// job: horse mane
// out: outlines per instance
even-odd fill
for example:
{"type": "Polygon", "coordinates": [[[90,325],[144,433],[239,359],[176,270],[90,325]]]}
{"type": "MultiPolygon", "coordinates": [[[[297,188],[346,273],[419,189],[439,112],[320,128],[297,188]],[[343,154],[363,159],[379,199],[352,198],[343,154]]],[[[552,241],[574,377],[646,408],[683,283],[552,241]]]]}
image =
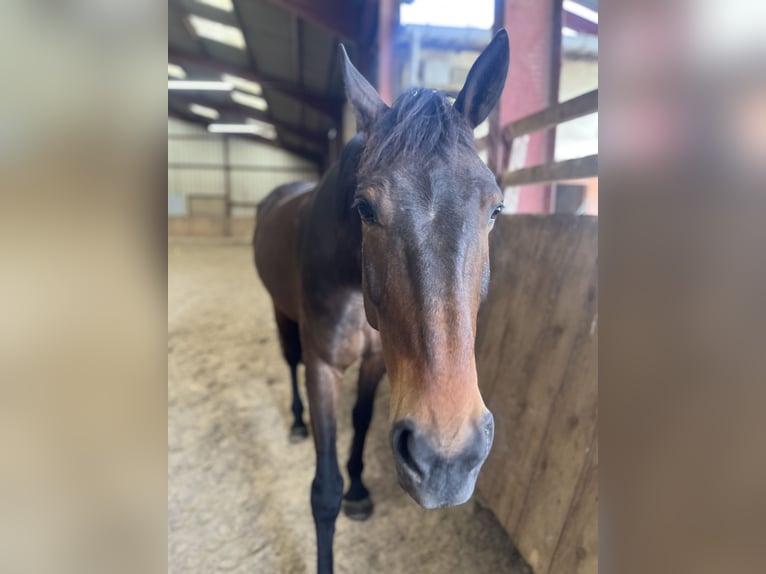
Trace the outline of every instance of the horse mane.
{"type": "Polygon", "coordinates": [[[397,158],[405,156],[410,165],[422,167],[430,162],[433,157],[442,157],[460,147],[466,146],[470,149],[475,150],[473,134],[467,122],[457,110],[443,92],[431,89],[411,88],[402,94],[386,112],[378,120],[368,136],[359,166],[359,178],[363,180],[388,167],[397,158]]]}

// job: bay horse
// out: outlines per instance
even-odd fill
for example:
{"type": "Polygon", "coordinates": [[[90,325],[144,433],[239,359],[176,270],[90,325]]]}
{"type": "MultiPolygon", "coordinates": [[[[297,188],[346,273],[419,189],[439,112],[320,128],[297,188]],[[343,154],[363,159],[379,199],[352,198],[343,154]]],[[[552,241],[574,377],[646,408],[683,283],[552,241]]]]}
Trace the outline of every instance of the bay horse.
{"type": "Polygon", "coordinates": [[[374,508],[362,478],[363,450],[378,382],[387,371],[390,383],[391,443],[400,485],[425,509],[463,504],[471,497],[479,470],[489,453],[494,435],[494,421],[479,392],[474,351],[477,312],[489,281],[488,233],[502,208],[502,196],[493,175],[477,155],[472,130],[487,117],[502,92],[508,68],[509,48],[507,33],[501,30],[474,63],[454,104],[440,91],[414,88],[402,94],[390,108],[352,64],[341,44],[340,49],[347,98],[354,108],[359,133],[344,147],[341,157],[316,186],[301,183],[279,186],[259,204],[254,239],[254,256],[257,272],[271,296],[283,354],[291,372],[294,422],[290,434],[292,441],[307,436],[297,384],[297,365],[303,361],[316,456],[316,470],[310,497],[316,529],[319,574],[332,573],[335,522],[341,508],[351,519],[366,519],[374,508]],[[343,372],[360,357],[358,393],[353,412],[354,436],[347,468],[351,483],[344,497],[336,449],[336,403],[343,372]]]}

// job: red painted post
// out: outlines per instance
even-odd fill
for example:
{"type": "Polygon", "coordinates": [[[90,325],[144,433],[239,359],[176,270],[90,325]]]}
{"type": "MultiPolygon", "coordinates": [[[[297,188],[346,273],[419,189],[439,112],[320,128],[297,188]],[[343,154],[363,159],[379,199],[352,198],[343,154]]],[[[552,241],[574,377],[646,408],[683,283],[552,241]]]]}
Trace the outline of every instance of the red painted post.
{"type": "Polygon", "coordinates": [[[383,101],[390,106],[393,102],[393,76],[394,72],[393,49],[393,36],[398,17],[399,0],[379,0],[378,37],[378,90],[383,101]]]}
{"type": "MultiPolygon", "coordinates": [[[[510,66],[505,88],[499,105],[498,122],[501,126],[557,103],[558,97],[561,56],[561,24],[562,0],[497,0],[495,28],[503,27],[508,31],[510,42],[510,66]]],[[[553,160],[555,141],[555,129],[528,135],[528,142],[516,141],[514,145],[526,150],[526,155],[520,167],[542,164],[553,160]]],[[[537,212],[548,213],[553,210],[551,184],[525,186],[520,188],[517,208],[517,212],[537,212]]],[[[503,162],[499,160],[498,167],[504,167],[503,162]]]]}

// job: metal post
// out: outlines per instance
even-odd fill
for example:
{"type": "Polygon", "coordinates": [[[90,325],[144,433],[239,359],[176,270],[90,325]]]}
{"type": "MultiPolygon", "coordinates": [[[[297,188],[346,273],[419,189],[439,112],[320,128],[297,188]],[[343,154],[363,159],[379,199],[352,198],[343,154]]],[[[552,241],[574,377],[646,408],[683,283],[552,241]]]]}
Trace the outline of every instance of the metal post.
{"type": "Polygon", "coordinates": [[[231,233],[232,201],[230,152],[229,145],[230,139],[228,135],[224,135],[223,140],[224,181],[225,209],[224,235],[228,237],[231,233]]]}

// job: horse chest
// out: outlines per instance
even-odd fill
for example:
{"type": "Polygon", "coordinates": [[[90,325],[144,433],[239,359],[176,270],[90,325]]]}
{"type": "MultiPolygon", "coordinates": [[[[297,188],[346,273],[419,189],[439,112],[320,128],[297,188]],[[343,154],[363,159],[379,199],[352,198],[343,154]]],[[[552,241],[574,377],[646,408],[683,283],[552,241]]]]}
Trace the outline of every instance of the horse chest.
{"type": "Polygon", "coordinates": [[[315,352],[327,363],[341,370],[345,370],[362,355],[380,348],[378,333],[371,328],[367,321],[361,292],[342,292],[324,301],[321,309],[316,309],[314,313],[309,312],[313,317],[305,327],[311,331],[308,338],[315,352]]]}

